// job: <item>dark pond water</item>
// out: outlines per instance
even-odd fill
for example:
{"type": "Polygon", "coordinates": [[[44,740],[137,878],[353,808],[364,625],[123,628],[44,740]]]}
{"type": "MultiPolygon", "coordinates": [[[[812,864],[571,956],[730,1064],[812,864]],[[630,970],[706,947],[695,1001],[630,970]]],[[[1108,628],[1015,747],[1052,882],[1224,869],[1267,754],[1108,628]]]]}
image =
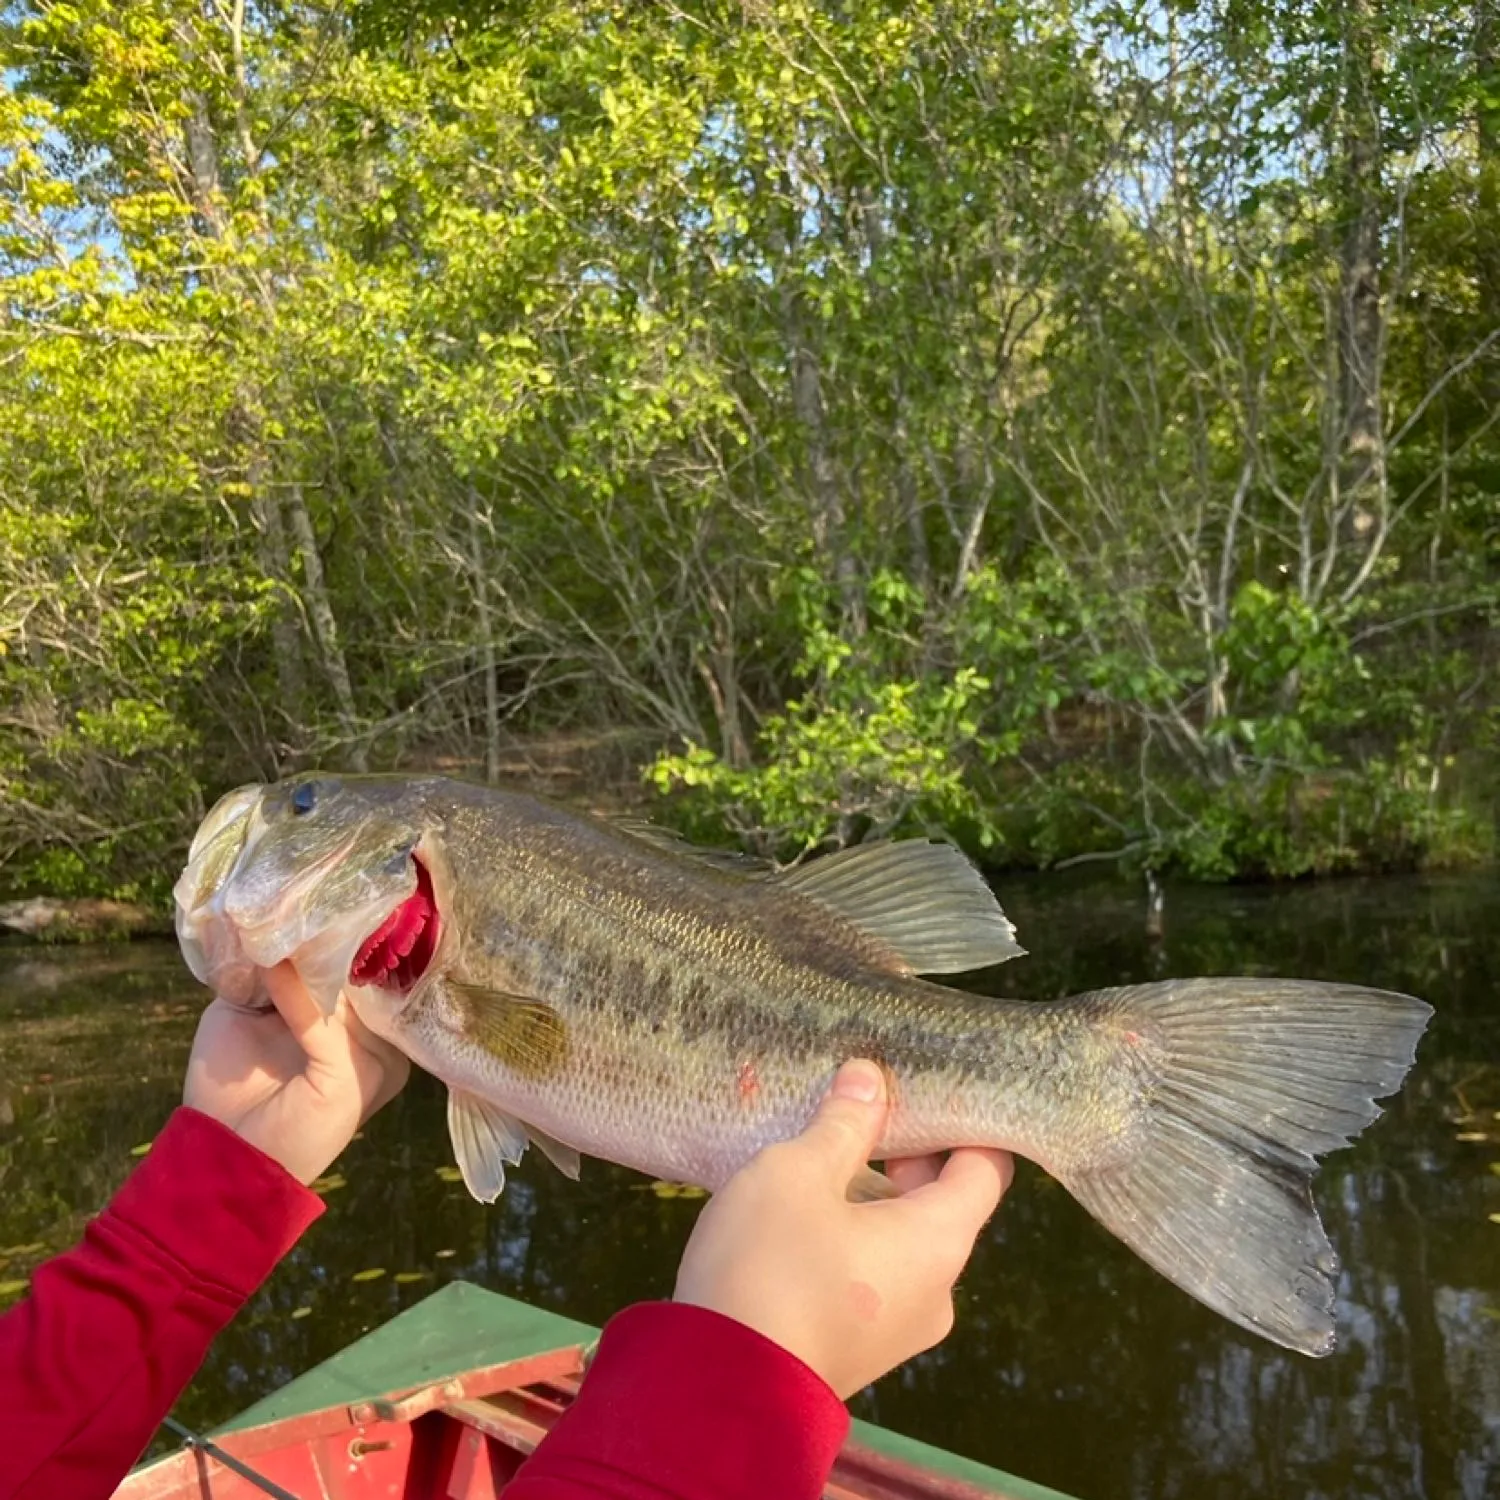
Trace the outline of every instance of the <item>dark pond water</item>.
{"type": "MultiPolygon", "coordinates": [[[[958,1329],[944,1346],[886,1379],[856,1402],[857,1414],[1091,1500],[1281,1497],[1369,1500],[1500,1496],[1500,883],[1493,878],[1357,881],[1316,887],[1173,890],[1163,944],[1145,940],[1138,888],[1121,883],[1012,882],[1000,893],[1034,955],[996,972],[996,989],[1032,999],[1157,976],[1244,972],[1340,978],[1410,991],[1439,1009],[1406,1092],[1362,1140],[1323,1169],[1317,1194],[1343,1262],[1339,1353],[1319,1363],[1285,1353],[1236,1330],[1168,1285],[1116,1243],[1039,1172],[1025,1170],[962,1284],[958,1329]]],[[[698,1204],[658,1196],[638,1176],[593,1162],[573,1185],[531,1155],[494,1209],[480,1207],[452,1180],[440,1088],[422,1076],[349,1149],[326,1214],[222,1339],[177,1412],[197,1428],[224,1418],[450,1278],[462,1277],[596,1324],[632,1300],[665,1295],[698,1204]]],[[[71,1243],[173,1106],[201,994],[167,944],[64,952],[0,948],[0,1306],[14,1298],[37,1261],[71,1243]]]]}

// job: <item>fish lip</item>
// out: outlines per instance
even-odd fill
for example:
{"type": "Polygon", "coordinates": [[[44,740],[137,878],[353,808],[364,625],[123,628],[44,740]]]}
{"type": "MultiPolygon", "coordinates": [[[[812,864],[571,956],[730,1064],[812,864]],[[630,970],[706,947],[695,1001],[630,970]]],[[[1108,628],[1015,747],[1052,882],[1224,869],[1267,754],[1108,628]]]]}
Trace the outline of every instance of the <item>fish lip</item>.
{"type": "Polygon", "coordinates": [[[350,966],[348,980],[352,986],[376,988],[400,994],[409,993],[426,974],[435,956],[442,929],[442,918],[436,902],[431,875],[426,864],[413,852],[409,857],[416,874],[416,889],[395,907],[362,942],[350,966]],[[398,934],[406,944],[393,962],[383,961],[377,965],[373,962],[388,939],[398,934]]]}
{"type": "Polygon", "coordinates": [[[304,893],[332,866],[347,856],[356,842],[352,833],[340,845],[298,873],[278,894],[270,909],[259,915],[259,920],[250,920],[252,914],[237,910],[231,881],[221,908],[224,914],[237,930],[243,946],[258,961],[263,956],[251,952],[252,947],[259,948],[259,935],[281,923],[285,909],[304,893]]]}

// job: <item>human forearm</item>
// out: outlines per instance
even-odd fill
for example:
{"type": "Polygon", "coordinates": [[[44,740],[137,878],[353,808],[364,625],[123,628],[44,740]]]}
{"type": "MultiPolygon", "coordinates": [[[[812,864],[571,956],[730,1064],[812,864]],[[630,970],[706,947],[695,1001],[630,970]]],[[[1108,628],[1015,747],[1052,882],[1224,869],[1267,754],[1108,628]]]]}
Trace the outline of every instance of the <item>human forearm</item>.
{"type": "Polygon", "coordinates": [[[274,1162],[221,1125],[192,1109],[174,1113],[145,1160],[87,1230],[82,1244],[40,1267],[28,1297],[0,1320],[0,1408],[7,1440],[0,1444],[0,1500],[86,1500],[111,1494],[203,1360],[209,1345],[321,1210],[321,1202],[274,1162]]]}

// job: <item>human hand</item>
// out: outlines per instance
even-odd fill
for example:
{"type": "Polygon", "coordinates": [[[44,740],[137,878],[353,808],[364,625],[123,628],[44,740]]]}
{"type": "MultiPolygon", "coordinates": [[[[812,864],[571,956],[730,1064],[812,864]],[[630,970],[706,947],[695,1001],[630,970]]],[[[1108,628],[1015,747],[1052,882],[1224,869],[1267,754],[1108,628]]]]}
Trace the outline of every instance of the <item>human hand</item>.
{"type": "Polygon", "coordinates": [[[339,1156],[361,1124],[399,1092],[409,1073],[408,1058],[364,1028],[342,994],[332,1015],[325,1017],[290,964],[282,962],[264,976],[275,1010],[252,1011],[215,998],[201,1019],[191,1052],[184,1087],[184,1103],[218,1120],[279,1163],[303,1183],[311,1183],[339,1156]]]}
{"type": "Polygon", "coordinates": [[[1011,1181],[1014,1160],[1005,1152],[966,1147],[949,1155],[889,1162],[888,1174],[900,1195],[883,1201],[851,1203],[846,1195],[851,1181],[870,1160],[883,1129],[888,1110],[884,1074],[870,1061],[845,1063],[811,1124],[798,1138],[763,1150],[712,1199],[699,1218],[679,1269],[675,1299],[721,1312],[753,1328],[799,1357],[845,1399],[900,1363],[943,1340],[954,1324],[952,1290],[982,1229],[1011,1181]]]}

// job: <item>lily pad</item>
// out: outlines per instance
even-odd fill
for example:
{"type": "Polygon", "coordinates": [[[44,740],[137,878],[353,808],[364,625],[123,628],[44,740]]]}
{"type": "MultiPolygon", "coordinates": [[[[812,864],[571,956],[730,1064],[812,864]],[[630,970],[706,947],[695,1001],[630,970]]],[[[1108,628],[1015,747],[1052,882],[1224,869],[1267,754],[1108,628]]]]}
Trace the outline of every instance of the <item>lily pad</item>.
{"type": "Polygon", "coordinates": [[[419,1271],[405,1271],[396,1273],[393,1278],[394,1283],[403,1285],[415,1283],[430,1279],[432,1272],[417,1270],[419,1271]]]}
{"type": "Polygon", "coordinates": [[[674,1199],[678,1198],[691,1199],[703,1198],[708,1195],[705,1189],[689,1184],[661,1181],[655,1181],[647,1186],[660,1199],[674,1199]]]}
{"type": "Polygon", "coordinates": [[[436,1173],[443,1182],[450,1183],[457,1183],[463,1181],[461,1172],[456,1166],[444,1166],[436,1168],[436,1173]]]}
{"type": "Polygon", "coordinates": [[[129,1154],[132,1157],[143,1157],[151,1150],[152,1142],[148,1141],[131,1148],[129,1154]]]}
{"type": "Polygon", "coordinates": [[[310,1316],[313,1311],[311,1307],[303,1305],[293,1310],[290,1315],[292,1320],[299,1320],[310,1316]]]}
{"type": "Polygon", "coordinates": [[[357,1283],[370,1282],[383,1277],[387,1274],[385,1268],[378,1267],[361,1270],[352,1276],[351,1280],[357,1283]]]}
{"type": "Polygon", "coordinates": [[[324,1194],[335,1191],[347,1185],[346,1179],[341,1173],[330,1173],[317,1178],[309,1185],[312,1191],[319,1194],[324,1194]]]}

